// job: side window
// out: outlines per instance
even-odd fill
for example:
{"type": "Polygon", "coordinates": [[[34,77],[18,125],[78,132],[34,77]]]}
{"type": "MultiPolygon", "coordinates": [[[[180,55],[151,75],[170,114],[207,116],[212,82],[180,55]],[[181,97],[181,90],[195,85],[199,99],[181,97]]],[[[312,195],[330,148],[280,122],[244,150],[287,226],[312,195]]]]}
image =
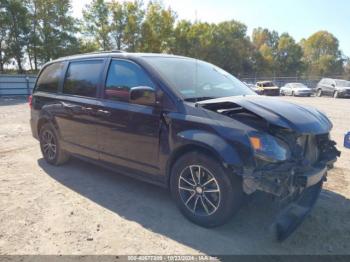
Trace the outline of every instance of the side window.
{"type": "Polygon", "coordinates": [[[107,99],[128,102],[129,100],[129,94],[130,88],[140,86],[146,86],[150,87],[154,89],[154,85],[148,76],[141,67],[131,62],[126,61],[122,60],[112,60],[109,69],[105,87],[104,98],[107,99]]]}
{"type": "Polygon", "coordinates": [[[96,93],[98,84],[100,79],[101,71],[103,67],[103,60],[87,60],[85,61],[70,62],[66,75],[63,89],[63,93],[88,97],[96,97],[96,93]]]}
{"type": "Polygon", "coordinates": [[[59,83],[63,68],[64,68],[64,63],[54,63],[47,66],[40,75],[36,86],[36,91],[40,91],[52,93],[56,93],[57,92],[59,83]]]}

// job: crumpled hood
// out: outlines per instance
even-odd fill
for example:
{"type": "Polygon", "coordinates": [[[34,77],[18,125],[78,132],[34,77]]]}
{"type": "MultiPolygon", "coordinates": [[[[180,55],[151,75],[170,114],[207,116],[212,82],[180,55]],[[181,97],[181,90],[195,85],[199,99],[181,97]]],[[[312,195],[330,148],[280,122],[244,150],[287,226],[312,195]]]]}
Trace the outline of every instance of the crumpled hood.
{"type": "Polygon", "coordinates": [[[309,134],[320,134],[327,133],[332,129],[332,124],[326,116],[315,108],[303,106],[288,102],[282,99],[257,96],[235,96],[231,97],[227,97],[202,101],[196,104],[204,106],[214,104],[223,104],[232,103],[241,107],[259,116],[267,121],[271,124],[290,129],[298,133],[309,134]]]}

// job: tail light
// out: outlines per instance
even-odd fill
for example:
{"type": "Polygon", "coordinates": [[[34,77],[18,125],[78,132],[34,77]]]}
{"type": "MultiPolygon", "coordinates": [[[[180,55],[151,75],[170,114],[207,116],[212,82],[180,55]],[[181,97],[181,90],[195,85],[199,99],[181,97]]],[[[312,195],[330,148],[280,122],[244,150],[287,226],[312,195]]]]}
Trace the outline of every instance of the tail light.
{"type": "Polygon", "coordinates": [[[28,103],[30,108],[32,108],[32,100],[33,98],[31,94],[28,98],[28,103]]]}

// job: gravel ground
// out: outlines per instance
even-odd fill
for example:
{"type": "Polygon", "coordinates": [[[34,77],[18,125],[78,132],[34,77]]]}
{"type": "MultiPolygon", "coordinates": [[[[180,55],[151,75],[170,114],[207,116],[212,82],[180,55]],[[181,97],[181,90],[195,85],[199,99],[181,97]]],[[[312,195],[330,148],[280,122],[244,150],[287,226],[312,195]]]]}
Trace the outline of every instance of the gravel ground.
{"type": "Polygon", "coordinates": [[[282,243],[276,242],[272,236],[271,224],[277,212],[277,206],[264,196],[258,194],[226,225],[213,229],[205,229],[192,224],[183,217],[175,206],[166,190],[116,174],[77,160],[72,160],[65,166],[53,167],[46,164],[41,157],[38,142],[31,137],[29,125],[29,107],[23,100],[0,99],[0,254],[190,254],[350,254],[350,177],[350,149],[346,149],[342,146],[344,133],[350,129],[350,99],[280,97],[276,98],[314,106],[327,114],[335,125],[331,135],[338,143],[338,147],[342,152],[342,156],[336,164],[336,168],[329,173],[329,178],[319,200],[311,214],[291,237],[282,243]]]}

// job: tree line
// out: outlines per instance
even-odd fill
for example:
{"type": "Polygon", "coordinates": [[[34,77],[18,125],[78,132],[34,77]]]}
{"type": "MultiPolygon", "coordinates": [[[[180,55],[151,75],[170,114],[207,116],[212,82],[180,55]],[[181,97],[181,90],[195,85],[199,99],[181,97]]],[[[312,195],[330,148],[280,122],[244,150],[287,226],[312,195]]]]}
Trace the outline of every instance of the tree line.
{"type": "Polygon", "coordinates": [[[72,16],[72,6],[70,0],[0,0],[0,72],[4,72],[6,67],[16,66],[18,72],[24,72],[28,68],[32,71],[38,71],[43,64],[59,57],[73,54],[115,49],[133,52],[145,52],[168,53],[193,57],[211,62],[240,77],[253,76],[324,76],[335,75],[350,78],[350,59],[340,52],[338,39],[329,32],[325,31],[316,32],[309,37],[298,42],[287,33],[280,33],[264,28],[255,28],[249,37],[247,33],[247,26],[239,21],[233,20],[216,23],[210,23],[199,21],[179,20],[175,11],[169,7],[165,7],[160,1],[151,1],[146,5],[140,0],[127,1],[107,0],[94,0],[84,8],[82,19],[77,19],[72,16]]]}

